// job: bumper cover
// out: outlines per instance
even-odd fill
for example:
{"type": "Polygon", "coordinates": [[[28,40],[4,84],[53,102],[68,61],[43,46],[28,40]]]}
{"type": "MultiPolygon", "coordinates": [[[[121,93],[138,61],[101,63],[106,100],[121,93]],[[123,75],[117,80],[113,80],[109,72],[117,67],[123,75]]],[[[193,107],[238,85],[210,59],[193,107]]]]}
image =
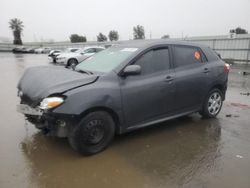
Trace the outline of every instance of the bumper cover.
{"type": "Polygon", "coordinates": [[[50,112],[46,112],[41,116],[29,115],[25,115],[27,120],[31,123],[37,128],[44,131],[45,134],[49,136],[62,137],[68,137],[68,135],[71,130],[77,122],[77,117],[76,117],[73,115],[58,114],[56,113],[50,112]]]}

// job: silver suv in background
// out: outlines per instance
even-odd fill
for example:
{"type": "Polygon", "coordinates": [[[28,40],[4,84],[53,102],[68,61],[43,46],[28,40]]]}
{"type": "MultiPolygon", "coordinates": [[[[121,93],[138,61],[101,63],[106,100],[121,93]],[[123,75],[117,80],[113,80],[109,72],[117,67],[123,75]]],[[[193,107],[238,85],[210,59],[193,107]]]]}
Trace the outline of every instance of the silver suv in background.
{"type": "Polygon", "coordinates": [[[105,49],[104,47],[96,46],[88,46],[90,47],[85,47],[74,52],[66,53],[62,53],[56,57],[56,63],[59,63],[64,65],[68,68],[73,68],[79,63],[98,52],[99,52],[105,49]]]}

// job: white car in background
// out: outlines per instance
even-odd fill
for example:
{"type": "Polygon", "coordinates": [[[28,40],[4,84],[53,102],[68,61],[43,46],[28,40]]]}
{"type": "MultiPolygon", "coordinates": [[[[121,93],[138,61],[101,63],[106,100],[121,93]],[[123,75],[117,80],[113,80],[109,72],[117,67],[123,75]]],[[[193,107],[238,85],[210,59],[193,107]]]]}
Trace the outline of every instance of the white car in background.
{"type": "Polygon", "coordinates": [[[42,48],[38,48],[34,50],[34,53],[40,54],[44,53],[48,53],[52,50],[51,49],[50,47],[40,47],[42,48]]]}
{"type": "Polygon", "coordinates": [[[69,53],[74,52],[80,49],[81,48],[67,48],[63,50],[51,50],[48,55],[48,60],[51,62],[56,63],[56,57],[62,53],[69,53]]]}
{"type": "Polygon", "coordinates": [[[89,47],[85,47],[74,52],[68,53],[62,53],[56,57],[56,63],[59,63],[65,65],[65,67],[74,69],[74,68],[77,64],[81,62],[87,58],[105,49],[104,47],[96,46],[87,46],[89,47]]]}

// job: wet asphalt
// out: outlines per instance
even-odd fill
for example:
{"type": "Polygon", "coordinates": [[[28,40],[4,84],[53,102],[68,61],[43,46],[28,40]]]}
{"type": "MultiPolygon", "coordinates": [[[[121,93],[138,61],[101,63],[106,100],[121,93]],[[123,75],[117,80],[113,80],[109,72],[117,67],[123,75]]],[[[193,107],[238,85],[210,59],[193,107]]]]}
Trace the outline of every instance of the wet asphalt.
{"type": "Polygon", "coordinates": [[[0,188],[25,187],[59,187],[114,188],[133,187],[155,188],[194,187],[245,188],[250,188],[250,96],[244,95],[250,91],[250,75],[246,76],[241,75],[243,71],[250,71],[250,67],[244,66],[233,66],[230,73],[227,97],[221,112],[216,119],[202,119],[199,115],[195,114],[169,121],[147,128],[116,137],[110,147],[103,152],[90,157],[83,157],[73,151],[68,144],[66,139],[47,137],[42,134],[26,121],[23,115],[16,112],[16,105],[19,101],[16,86],[18,81],[25,69],[31,66],[45,65],[54,66],[48,63],[47,55],[24,54],[0,53],[0,163],[0,188]]]}

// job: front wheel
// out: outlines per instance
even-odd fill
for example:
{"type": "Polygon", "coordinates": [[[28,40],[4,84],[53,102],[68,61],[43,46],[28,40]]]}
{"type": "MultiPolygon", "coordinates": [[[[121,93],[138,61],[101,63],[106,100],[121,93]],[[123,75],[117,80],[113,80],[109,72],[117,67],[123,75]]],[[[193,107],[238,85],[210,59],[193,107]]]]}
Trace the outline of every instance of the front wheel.
{"type": "Polygon", "coordinates": [[[66,67],[72,70],[74,70],[78,63],[79,62],[75,59],[70,59],[68,62],[66,67]]]}
{"type": "Polygon", "coordinates": [[[115,132],[115,125],[113,119],[107,112],[101,111],[96,111],[98,112],[94,112],[90,113],[83,118],[78,125],[76,125],[70,133],[68,139],[70,144],[72,148],[79,152],[80,154],[87,155],[92,155],[97,153],[105,149],[113,139],[115,132]]]}
{"type": "Polygon", "coordinates": [[[204,102],[202,109],[200,112],[201,115],[206,118],[212,118],[216,117],[219,113],[222,107],[223,102],[222,93],[219,89],[214,89],[210,91],[207,97],[204,102]]]}

